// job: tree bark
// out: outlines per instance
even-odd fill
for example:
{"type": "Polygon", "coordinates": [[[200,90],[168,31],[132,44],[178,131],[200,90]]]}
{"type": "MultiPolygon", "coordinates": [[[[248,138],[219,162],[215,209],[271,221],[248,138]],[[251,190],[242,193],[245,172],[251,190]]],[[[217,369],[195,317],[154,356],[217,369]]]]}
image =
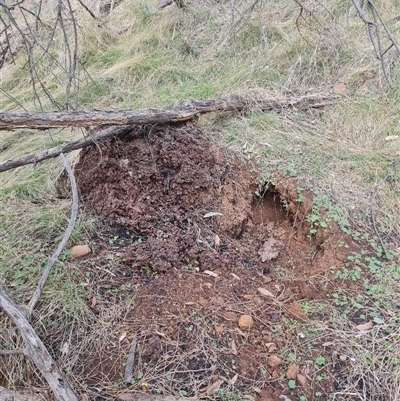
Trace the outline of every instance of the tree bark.
{"type": "Polygon", "coordinates": [[[130,110],[122,111],[101,111],[91,110],[56,112],[36,112],[0,113],[0,130],[8,130],[24,128],[35,129],[46,129],[68,127],[89,127],[131,125],[160,124],[190,120],[201,114],[216,112],[238,112],[252,108],[264,111],[291,108],[296,108],[302,106],[314,108],[323,107],[332,104],[335,98],[331,96],[317,95],[280,99],[254,99],[237,96],[231,96],[217,99],[201,101],[197,100],[188,100],[175,103],[163,109],[130,110]]]}

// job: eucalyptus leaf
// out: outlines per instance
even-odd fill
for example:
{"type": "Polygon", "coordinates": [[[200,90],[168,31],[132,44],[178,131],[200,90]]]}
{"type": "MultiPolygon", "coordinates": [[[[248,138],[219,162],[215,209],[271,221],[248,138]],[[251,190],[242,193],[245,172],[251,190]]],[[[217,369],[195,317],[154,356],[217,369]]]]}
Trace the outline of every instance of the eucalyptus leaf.
{"type": "Polygon", "coordinates": [[[219,212],[210,212],[206,213],[203,217],[204,218],[208,218],[216,216],[223,216],[223,214],[219,212]]]}

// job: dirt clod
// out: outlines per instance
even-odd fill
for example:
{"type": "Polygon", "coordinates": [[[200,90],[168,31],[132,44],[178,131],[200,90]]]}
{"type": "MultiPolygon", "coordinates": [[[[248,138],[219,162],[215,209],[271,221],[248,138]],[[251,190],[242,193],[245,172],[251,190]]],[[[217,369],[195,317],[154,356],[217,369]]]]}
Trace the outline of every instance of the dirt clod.
{"type": "Polygon", "coordinates": [[[297,382],[300,386],[305,387],[307,384],[307,380],[306,376],[305,376],[301,374],[297,374],[296,379],[297,382]]]}
{"type": "Polygon", "coordinates": [[[297,375],[298,375],[300,370],[298,365],[294,363],[293,363],[289,365],[287,370],[286,375],[288,379],[296,379],[297,375]]]}
{"type": "Polygon", "coordinates": [[[307,318],[307,317],[303,310],[301,306],[298,302],[294,301],[286,305],[285,311],[286,309],[286,314],[291,318],[299,320],[303,320],[307,318]]]}
{"type": "Polygon", "coordinates": [[[277,369],[282,363],[282,360],[278,355],[274,354],[268,357],[267,363],[269,367],[273,369],[277,369]]]}
{"type": "Polygon", "coordinates": [[[238,324],[239,328],[243,330],[249,330],[254,326],[254,322],[253,318],[249,315],[242,315],[239,319],[238,324]]]}

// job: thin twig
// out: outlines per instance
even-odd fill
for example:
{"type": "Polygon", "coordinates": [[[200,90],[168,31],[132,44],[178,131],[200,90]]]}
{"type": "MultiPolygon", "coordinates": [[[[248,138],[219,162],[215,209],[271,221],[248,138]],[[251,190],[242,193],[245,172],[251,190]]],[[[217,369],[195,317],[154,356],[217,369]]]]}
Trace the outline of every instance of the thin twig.
{"type": "Polygon", "coordinates": [[[56,250],[51,256],[48,261],[43,271],[40,279],[36,289],[28,305],[28,317],[30,317],[34,308],[40,297],[45,284],[48,278],[51,269],[54,264],[57,260],[66,245],[69,238],[72,232],[77,218],[78,208],[78,193],[76,181],[70,164],[69,162],[63,153],[60,154],[62,160],[70,180],[72,191],[72,204],[71,215],[67,229],[59,245],[56,250]]]}
{"type": "Polygon", "coordinates": [[[85,5],[82,0],[78,0],[78,1],[81,5],[90,15],[93,19],[97,20],[97,18],[93,12],[88,8],[89,7],[85,5]]]}
{"type": "Polygon", "coordinates": [[[16,349],[14,350],[0,350],[0,355],[21,355],[25,354],[25,351],[23,350],[16,349]]]}

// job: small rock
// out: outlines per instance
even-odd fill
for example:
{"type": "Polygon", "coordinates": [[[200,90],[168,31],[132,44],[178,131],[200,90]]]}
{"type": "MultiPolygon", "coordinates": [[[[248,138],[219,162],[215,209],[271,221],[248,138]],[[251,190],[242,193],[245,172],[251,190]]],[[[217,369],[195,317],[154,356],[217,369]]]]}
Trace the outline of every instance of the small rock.
{"type": "Polygon", "coordinates": [[[301,374],[297,374],[296,379],[297,382],[300,386],[305,387],[307,383],[307,380],[305,376],[301,374]]]}
{"type": "Polygon", "coordinates": [[[242,315],[239,319],[238,324],[239,328],[243,330],[247,330],[251,329],[254,325],[254,321],[252,317],[249,315],[242,315]]]}
{"type": "Polygon", "coordinates": [[[303,311],[301,306],[298,302],[294,301],[286,305],[286,314],[291,318],[293,318],[299,320],[305,320],[307,316],[306,315],[303,311]]]}
{"type": "Polygon", "coordinates": [[[71,257],[77,258],[85,256],[91,253],[92,252],[89,246],[87,245],[75,245],[70,249],[71,255],[71,257]]]}
{"type": "Polygon", "coordinates": [[[268,357],[267,362],[268,366],[272,368],[272,369],[276,369],[277,368],[281,365],[282,361],[282,360],[278,355],[274,354],[268,357]]]}
{"type": "Polygon", "coordinates": [[[298,374],[299,374],[299,367],[295,363],[291,363],[293,364],[290,364],[287,370],[286,374],[288,379],[296,379],[298,374]]]}

